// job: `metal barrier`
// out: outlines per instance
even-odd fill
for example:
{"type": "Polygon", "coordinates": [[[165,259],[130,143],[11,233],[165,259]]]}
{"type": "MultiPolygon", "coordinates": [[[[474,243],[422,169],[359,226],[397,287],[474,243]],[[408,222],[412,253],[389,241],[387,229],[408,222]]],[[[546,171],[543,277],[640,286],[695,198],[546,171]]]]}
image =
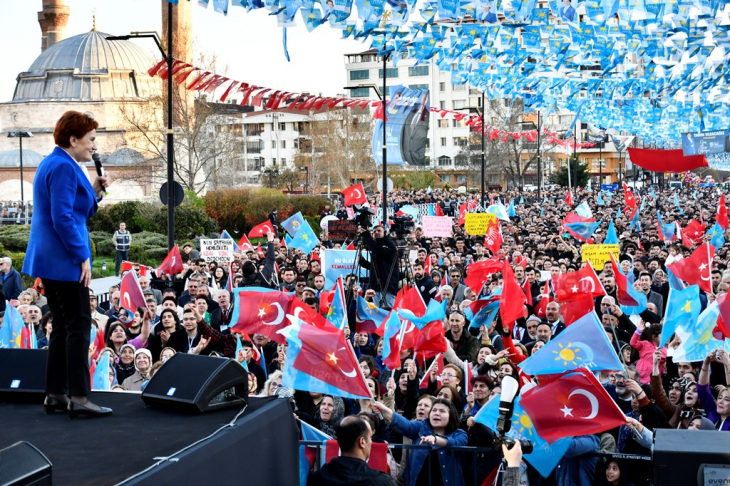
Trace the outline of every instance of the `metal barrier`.
{"type": "MultiPolygon", "coordinates": [[[[472,467],[470,471],[461,470],[465,484],[480,486],[482,481],[501,460],[501,453],[495,451],[490,447],[478,447],[463,446],[459,447],[446,447],[438,448],[439,451],[445,451],[450,457],[458,454],[461,467],[471,463],[472,467]],[[486,463],[494,463],[485,476],[483,470],[481,476],[477,465],[486,463]],[[467,454],[471,455],[471,462],[463,460],[467,454]],[[484,461],[489,458],[492,461],[484,461]]],[[[616,453],[604,453],[594,452],[586,455],[615,459],[622,461],[634,461],[647,463],[647,479],[651,471],[651,463],[652,459],[650,455],[640,455],[616,453]]],[[[388,451],[400,450],[405,452],[408,461],[410,461],[410,454],[415,450],[432,450],[431,446],[427,445],[407,444],[395,444],[388,443],[388,451]]],[[[319,469],[322,459],[321,455],[324,443],[319,441],[308,441],[301,440],[298,444],[316,448],[316,455],[314,470],[319,469]]],[[[429,472],[429,486],[431,482],[430,470],[432,457],[429,453],[426,464],[422,467],[427,467],[429,472]]],[[[444,478],[444,484],[455,484],[452,477],[444,478]]]]}

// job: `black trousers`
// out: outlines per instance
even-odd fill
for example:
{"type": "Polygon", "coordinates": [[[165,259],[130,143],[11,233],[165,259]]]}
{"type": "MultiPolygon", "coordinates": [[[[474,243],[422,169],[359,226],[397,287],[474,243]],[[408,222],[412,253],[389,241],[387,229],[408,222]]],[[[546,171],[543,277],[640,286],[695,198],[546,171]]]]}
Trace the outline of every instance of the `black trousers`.
{"type": "Polygon", "coordinates": [[[77,282],[59,281],[42,278],[50,311],[54,314],[48,350],[46,393],[65,394],[72,396],[87,396],[90,392],[90,379],[88,357],[91,323],[90,300],[88,288],[77,282]]]}

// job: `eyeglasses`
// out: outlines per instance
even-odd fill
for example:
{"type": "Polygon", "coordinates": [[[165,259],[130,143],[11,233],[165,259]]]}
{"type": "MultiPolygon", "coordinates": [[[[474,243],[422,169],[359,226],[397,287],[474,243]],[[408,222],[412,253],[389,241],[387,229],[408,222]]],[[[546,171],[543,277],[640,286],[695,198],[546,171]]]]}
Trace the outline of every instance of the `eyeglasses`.
{"type": "Polygon", "coordinates": [[[447,378],[445,377],[452,378],[456,378],[458,377],[454,374],[450,373],[442,373],[440,376],[443,378],[447,378]]]}
{"type": "Polygon", "coordinates": [[[270,388],[274,388],[275,389],[281,386],[283,386],[275,382],[273,382],[269,384],[270,388]]]}

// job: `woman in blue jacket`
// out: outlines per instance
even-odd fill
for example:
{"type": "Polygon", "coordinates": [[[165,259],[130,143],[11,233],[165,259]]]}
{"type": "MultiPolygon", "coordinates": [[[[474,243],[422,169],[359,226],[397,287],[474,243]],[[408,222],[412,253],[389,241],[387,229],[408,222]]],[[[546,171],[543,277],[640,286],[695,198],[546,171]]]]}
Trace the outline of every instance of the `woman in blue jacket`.
{"type": "Polygon", "coordinates": [[[419,421],[409,421],[389,408],[378,402],[373,403],[373,410],[382,413],[383,417],[395,428],[405,436],[411,439],[414,444],[431,445],[431,449],[418,449],[413,451],[409,458],[407,467],[404,473],[408,486],[433,485],[439,485],[446,484],[458,486],[465,486],[459,458],[454,452],[442,450],[447,446],[466,446],[468,441],[467,434],[459,428],[459,413],[450,401],[443,399],[435,399],[427,419],[419,421]]]}
{"type": "Polygon", "coordinates": [[[91,161],[93,153],[97,150],[96,131],[98,124],[90,115],[68,110],[58,121],[54,131],[54,140],[57,146],[39,165],[34,181],[34,213],[23,272],[42,279],[49,306],[54,315],[48,350],[45,409],[47,413],[67,409],[70,415],[108,415],[112,410],[90,403],[87,398],[90,388],[88,355],[91,324],[89,285],[91,277],[91,248],[86,221],[93,216],[109,182],[106,177],[96,177],[92,185],[85,169],[78,164],[91,161]]]}

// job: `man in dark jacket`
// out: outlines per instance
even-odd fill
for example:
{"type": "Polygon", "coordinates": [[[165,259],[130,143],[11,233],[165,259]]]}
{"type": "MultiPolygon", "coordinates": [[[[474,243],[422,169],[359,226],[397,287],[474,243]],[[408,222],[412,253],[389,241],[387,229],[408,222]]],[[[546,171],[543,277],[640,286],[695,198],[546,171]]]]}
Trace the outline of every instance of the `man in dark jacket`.
{"type": "Polygon", "coordinates": [[[5,298],[8,300],[18,299],[19,295],[23,290],[22,279],[18,271],[13,268],[11,259],[9,257],[0,258],[0,281],[4,287],[5,298]]]}
{"type": "Polygon", "coordinates": [[[424,301],[427,306],[431,299],[437,295],[438,288],[429,275],[425,275],[424,264],[418,260],[412,265],[414,276],[415,284],[424,301]]]}
{"type": "Polygon", "coordinates": [[[243,263],[242,268],[243,279],[240,285],[242,287],[249,287],[254,286],[270,288],[275,288],[274,279],[275,267],[276,259],[274,245],[274,233],[267,233],[267,237],[268,245],[264,267],[260,272],[256,272],[256,266],[252,261],[248,260],[243,263]]]}
{"type": "Polygon", "coordinates": [[[337,486],[341,485],[354,486],[395,486],[395,482],[390,476],[383,472],[370,468],[366,462],[369,458],[372,444],[372,431],[369,423],[361,417],[355,416],[348,416],[341,421],[336,430],[338,444],[340,448],[341,455],[323,466],[320,470],[313,473],[309,478],[308,483],[312,486],[337,486]]]}
{"type": "Polygon", "coordinates": [[[363,228],[358,229],[365,247],[370,253],[370,262],[361,257],[360,263],[362,267],[370,270],[370,289],[377,291],[374,302],[378,307],[390,309],[394,304],[400,278],[398,263],[398,253],[396,245],[390,237],[386,235],[383,226],[379,225],[373,228],[372,234],[363,228]]]}

